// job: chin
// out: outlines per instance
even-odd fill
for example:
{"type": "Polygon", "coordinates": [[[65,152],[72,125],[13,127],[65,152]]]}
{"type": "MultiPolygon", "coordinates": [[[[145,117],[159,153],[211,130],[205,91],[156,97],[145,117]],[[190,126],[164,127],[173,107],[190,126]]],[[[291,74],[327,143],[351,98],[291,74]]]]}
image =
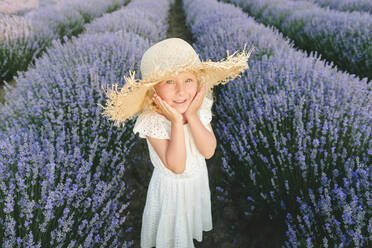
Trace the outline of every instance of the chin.
{"type": "Polygon", "coordinates": [[[187,108],[174,107],[178,112],[182,114],[186,112],[187,108]]]}
{"type": "Polygon", "coordinates": [[[180,113],[184,113],[187,109],[189,105],[190,104],[186,104],[182,105],[170,105],[180,113]]]}

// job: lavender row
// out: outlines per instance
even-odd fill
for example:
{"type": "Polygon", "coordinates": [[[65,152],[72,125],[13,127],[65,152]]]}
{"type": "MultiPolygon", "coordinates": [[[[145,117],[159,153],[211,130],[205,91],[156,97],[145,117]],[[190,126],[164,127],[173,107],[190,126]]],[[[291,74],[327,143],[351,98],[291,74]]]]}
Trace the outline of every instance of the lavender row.
{"type": "Polygon", "coordinates": [[[309,52],[314,51],[318,52],[326,61],[331,61],[340,69],[359,76],[360,77],[367,77],[370,81],[372,78],[372,30],[372,19],[370,14],[357,12],[348,13],[329,9],[322,8],[310,2],[304,1],[276,0],[264,0],[260,1],[256,0],[225,0],[239,6],[250,15],[255,17],[256,20],[265,24],[274,26],[289,38],[293,40],[296,46],[309,52]]]}
{"type": "MultiPolygon", "coordinates": [[[[133,241],[126,239],[126,233],[133,229],[125,222],[129,213],[127,208],[134,191],[126,184],[124,177],[131,159],[131,147],[135,144],[133,133],[128,129],[115,127],[112,122],[102,117],[98,103],[104,105],[106,98],[102,87],[114,83],[124,84],[123,73],[129,70],[138,70],[140,58],[145,50],[154,42],[133,32],[120,30],[114,33],[85,34],[66,42],[55,41],[42,58],[36,60],[35,67],[21,73],[17,79],[18,83],[14,89],[6,91],[6,105],[1,106],[0,153],[0,198],[5,200],[0,201],[0,239],[5,247],[24,247],[28,246],[49,247],[133,247],[133,241]]],[[[159,19],[158,33],[166,34],[169,1],[135,0],[128,4],[128,14],[132,11],[144,13],[141,19],[137,19],[136,27],[143,25],[142,30],[149,30],[148,24],[155,16],[159,19]]],[[[129,129],[134,124],[128,123],[129,129]]]]}
{"type": "Polygon", "coordinates": [[[96,0],[88,2],[83,0],[71,1],[61,2],[55,5],[50,5],[36,9],[28,13],[24,16],[6,16],[0,19],[0,82],[11,80],[14,75],[19,71],[25,71],[28,67],[30,63],[40,56],[51,43],[51,40],[60,39],[65,35],[69,37],[79,34],[82,30],[84,23],[88,22],[106,12],[110,12],[118,8],[129,0],[96,0]]]}
{"type": "Polygon", "coordinates": [[[372,2],[369,0],[305,0],[316,4],[324,8],[328,8],[343,11],[349,11],[349,12],[353,11],[368,12],[372,14],[372,2]]]}
{"type": "Polygon", "coordinates": [[[36,8],[43,7],[56,4],[58,0],[22,0],[17,0],[15,1],[1,1],[0,4],[0,14],[9,15],[16,15],[20,16],[24,15],[29,12],[36,9],[36,8]]]}
{"type": "MultiPolygon", "coordinates": [[[[164,19],[157,16],[158,12],[151,13],[147,13],[142,10],[147,9],[154,6],[152,2],[146,1],[144,2],[136,1],[122,9],[111,14],[104,15],[103,17],[95,19],[91,23],[84,25],[84,33],[90,34],[107,32],[126,31],[130,32],[134,32],[145,38],[146,38],[152,41],[157,41],[161,39],[166,36],[166,31],[168,26],[164,24],[164,19]],[[142,19],[142,22],[138,22],[138,19],[142,19]]],[[[162,2],[158,4],[162,9],[164,3],[162,2]]]]}
{"type": "MultiPolygon", "coordinates": [[[[311,197],[305,193],[312,189],[317,198],[320,193],[315,189],[322,188],[322,174],[331,179],[333,171],[338,170],[341,176],[358,169],[366,170],[372,162],[372,99],[366,79],[360,80],[352,75],[338,71],[312,54],[308,55],[294,49],[292,44],[273,28],[269,28],[257,23],[238,8],[230,4],[219,3],[214,0],[184,0],[186,22],[196,39],[194,46],[203,59],[217,60],[225,55],[225,49],[241,51],[243,44],[256,47],[249,61],[250,69],[244,72],[242,77],[216,89],[218,99],[214,110],[217,114],[215,130],[219,145],[218,149],[223,153],[222,169],[225,183],[218,186],[217,190],[221,192],[219,199],[227,204],[232,203],[238,211],[241,207],[246,210],[240,214],[242,222],[248,222],[254,216],[285,222],[284,216],[288,213],[294,216],[301,215],[297,196],[305,201],[311,197]]],[[[321,224],[324,216],[317,216],[317,229],[305,234],[325,238],[329,245],[342,243],[340,235],[322,235],[327,232],[321,224]]],[[[360,238],[354,242],[352,233],[347,229],[342,229],[342,239],[361,244],[366,243],[371,231],[366,228],[369,219],[362,219],[360,238]]],[[[334,211],[331,216],[344,227],[348,227],[347,220],[339,214],[340,206],[332,202],[330,206],[334,211]]],[[[366,204],[368,197],[366,190],[356,191],[356,195],[364,209],[369,208],[366,204]]],[[[300,229],[296,229],[297,236],[306,240],[306,236],[302,236],[300,229]]]]}

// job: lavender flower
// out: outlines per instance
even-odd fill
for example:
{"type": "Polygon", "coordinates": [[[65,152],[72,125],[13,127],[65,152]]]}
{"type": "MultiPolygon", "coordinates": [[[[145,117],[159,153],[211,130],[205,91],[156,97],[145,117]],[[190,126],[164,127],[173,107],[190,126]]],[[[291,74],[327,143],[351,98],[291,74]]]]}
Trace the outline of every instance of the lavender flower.
{"type": "MultiPolygon", "coordinates": [[[[289,213],[286,219],[286,223],[291,232],[287,232],[287,240],[285,241],[286,247],[300,247],[305,242],[310,246],[316,246],[322,243],[326,247],[330,246],[345,247],[367,247],[370,242],[371,229],[370,228],[371,218],[369,198],[369,194],[371,186],[371,175],[370,167],[366,167],[362,169],[358,169],[353,179],[348,176],[343,178],[340,174],[332,183],[326,185],[323,190],[318,201],[309,202],[307,194],[298,199],[301,205],[297,219],[291,218],[289,213]],[[345,182],[353,181],[363,186],[357,192],[351,184],[336,185],[335,181],[340,181],[341,178],[345,182]],[[325,236],[313,235],[314,239],[308,240],[308,235],[312,233],[316,233],[323,225],[326,231],[325,236]],[[343,191],[342,198],[337,194],[341,189],[343,191]],[[306,225],[306,230],[297,227],[301,225],[306,225]],[[329,199],[325,205],[324,199],[329,199]]],[[[353,169],[349,168],[350,172],[353,169]]]]}

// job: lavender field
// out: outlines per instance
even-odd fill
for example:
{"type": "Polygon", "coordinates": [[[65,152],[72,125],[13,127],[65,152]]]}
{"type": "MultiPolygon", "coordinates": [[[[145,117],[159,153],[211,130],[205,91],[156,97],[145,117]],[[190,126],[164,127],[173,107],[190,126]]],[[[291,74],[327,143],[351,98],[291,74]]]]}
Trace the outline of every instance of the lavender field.
{"type": "Polygon", "coordinates": [[[0,82],[8,81],[19,71],[25,71],[51,44],[55,40],[59,40],[64,41],[63,36],[70,37],[79,35],[84,29],[84,24],[104,14],[114,11],[127,2],[127,0],[93,0],[89,1],[81,0],[41,0],[41,2],[33,0],[27,3],[23,0],[5,0],[0,5],[0,10],[3,14],[0,18],[0,82]],[[22,9],[22,4],[25,5],[22,9]]]}
{"type": "Polygon", "coordinates": [[[361,78],[366,77],[370,80],[372,79],[372,28],[372,15],[369,13],[358,11],[349,12],[320,7],[311,1],[287,0],[226,0],[226,2],[231,2],[240,7],[261,23],[278,28],[284,35],[288,37],[300,48],[310,53],[316,51],[324,59],[335,64],[339,69],[358,76],[361,78]]]}
{"type": "Polygon", "coordinates": [[[145,141],[135,136],[132,131],[135,120],[129,120],[121,129],[102,116],[99,104],[105,105],[106,96],[103,87],[117,83],[122,86],[131,69],[141,78],[140,61],[144,51],[158,41],[171,37],[179,37],[191,43],[202,60],[219,60],[226,56],[226,51],[242,50],[244,45],[256,47],[249,60],[249,68],[238,78],[225,85],[215,87],[212,125],[217,141],[216,153],[207,162],[212,200],[213,230],[203,233],[203,242],[194,241],[195,247],[372,247],[372,95],[371,91],[372,65],[372,15],[368,10],[368,1],[358,0],[322,1],[277,0],[273,1],[237,0],[112,0],[108,1],[98,0],[45,0],[36,5],[20,5],[6,11],[0,7],[0,79],[4,94],[0,107],[0,247],[140,247],[141,218],[145,203],[147,188],[153,169],[145,141]]]}

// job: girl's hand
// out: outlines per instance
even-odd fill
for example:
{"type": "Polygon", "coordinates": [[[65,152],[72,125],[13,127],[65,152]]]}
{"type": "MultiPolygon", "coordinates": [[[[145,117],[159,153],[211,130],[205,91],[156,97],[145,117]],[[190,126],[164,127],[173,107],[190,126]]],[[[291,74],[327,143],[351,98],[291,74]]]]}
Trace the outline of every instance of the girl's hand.
{"type": "Polygon", "coordinates": [[[183,123],[183,116],[175,109],[168,104],[163,100],[162,100],[160,96],[159,96],[155,93],[153,97],[153,100],[160,110],[160,113],[159,111],[155,111],[158,112],[160,114],[164,115],[165,117],[173,123],[183,123]]]}
{"type": "Polygon", "coordinates": [[[200,89],[196,94],[193,99],[188,108],[185,112],[184,114],[187,119],[190,116],[196,115],[201,105],[206,93],[205,87],[206,89],[206,87],[205,83],[203,83],[200,89]]]}

